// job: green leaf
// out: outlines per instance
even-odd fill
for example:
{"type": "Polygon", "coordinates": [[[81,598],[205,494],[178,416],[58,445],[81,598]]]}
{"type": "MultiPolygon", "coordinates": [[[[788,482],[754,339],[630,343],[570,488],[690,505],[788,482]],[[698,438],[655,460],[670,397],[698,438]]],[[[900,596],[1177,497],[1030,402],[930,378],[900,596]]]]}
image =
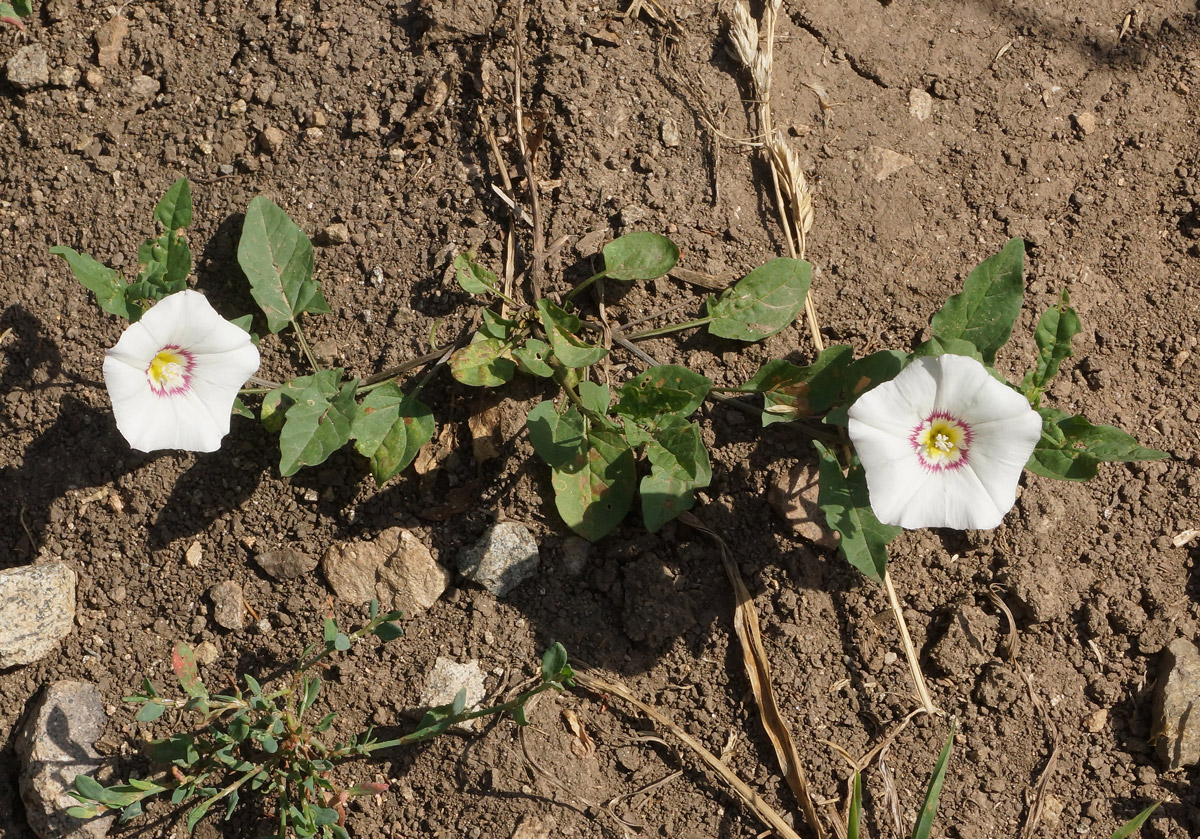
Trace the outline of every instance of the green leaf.
{"type": "Polygon", "coordinates": [[[373,475],[377,485],[381,485],[409,465],[422,447],[433,435],[436,425],[431,409],[414,396],[406,396],[395,382],[388,382],[369,393],[355,412],[351,427],[351,435],[357,451],[370,459],[373,475]]]}
{"type": "Polygon", "coordinates": [[[604,428],[588,431],[586,450],[561,468],[551,468],[556,507],[564,521],[574,532],[590,541],[595,541],[610,532],[625,516],[631,506],[635,488],[636,472],[633,452],[619,432],[604,428]]]}
{"type": "Polygon", "coordinates": [[[258,697],[262,697],[262,689],[260,683],[252,676],[248,674],[243,674],[243,677],[253,696],[258,697]]]}
{"type": "Polygon", "coordinates": [[[197,822],[205,815],[215,799],[209,798],[198,805],[189,812],[186,818],[186,829],[189,834],[192,832],[197,822]]]}
{"type": "Polygon", "coordinates": [[[383,641],[385,642],[397,639],[403,636],[403,630],[396,624],[392,622],[385,622],[376,627],[373,633],[383,641]]]}
{"type": "Polygon", "coordinates": [[[646,455],[652,466],[651,473],[641,480],[640,490],[644,523],[648,531],[655,532],[664,524],[692,507],[695,503],[694,490],[708,486],[711,481],[711,466],[699,426],[674,415],[667,415],[653,438],[646,446],[646,455]]]}
{"type": "Polygon", "coordinates": [[[650,232],[633,232],[620,237],[607,244],[603,249],[605,268],[604,275],[612,279],[626,281],[655,279],[668,273],[676,264],[679,258],[679,251],[676,245],[666,237],[650,232]]]}
{"type": "Polygon", "coordinates": [[[639,421],[652,422],[667,414],[676,414],[682,417],[690,415],[701,405],[712,386],[711,380],[684,367],[673,365],[662,365],[653,367],[625,383],[618,392],[618,401],[614,409],[617,414],[639,421]]]}
{"type": "Polygon", "coordinates": [[[339,387],[342,369],[333,369],[298,378],[268,393],[263,401],[262,420],[268,430],[280,430],[280,473],[285,477],[295,474],[301,467],[318,465],[349,440],[357,406],[354,397],[358,379],[352,380],[339,387]]]}
{"type": "Polygon", "coordinates": [[[147,749],[148,756],[154,761],[187,765],[194,763],[199,758],[192,735],[174,734],[167,738],[151,742],[147,749]]]}
{"type": "Polygon", "coordinates": [[[931,320],[933,336],[939,340],[960,339],[968,341],[980,350],[985,364],[992,365],[998,350],[1007,342],[1021,309],[1023,293],[1023,265],[1025,248],[1023,240],[1016,238],[1009,241],[1001,251],[985,260],[968,275],[962,292],[949,298],[943,307],[931,320]]]}
{"type": "MultiPolygon", "coordinates": [[[[66,813],[74,818],[82,820],[88,820],[103,814],[107,808],[96,806],[91,807],[73,806],[67,809],[66,813]]],[[[6,17],[5,3],[0,3],[0,22],[6,17]]]]}
{"type": "Polygon", "coordinates": [[[50,247],[50,253],[62,257],[68,264],[76,278],[80,283],[95,294],[99,305],[106,311],[135,323],[140,318],[143,312],[142,308],[126,300],[126,285],[118,272],[100,263],[89,255],[81,254],[66,246],[50,247]]]}
{"type": "Polygon", "coordinates": [[[254,413],[243,403],[240,397],[235,397],[231,410],[231,415],[238,416],[250,419],[254,419],[255,417],[254,413]]]}
{"type": "Polygon", "coordinates": [[[303,713],[313,706],[318,696],[321,688],[321,680],[316,674],[306,677],[304,684],[304,693],[300,707],[300,712],[303,713]]]}
{"type": "Polygon", "coordinates": [[[508,344],[517,326],[516,320],[509,318],[505,318],[485,307],[481,312],[481,323],[474,340],[478,341],[484,338],[493,338],[502,342],[508,344]]]}
{"type": "Polygon", "coordinates": [[[908,362],[908,354],[895,350],[882,350],[851,363],[846,369],[843,377],[845,389],[843,396],[838,400],[842,403],[828,412],[825,423],[844,426],[848,424],[847,412],[849,407],[862,395],[883,382],[892,380],[908,362]]]}
{"type": "Polygon", "coordinates": [[[868,491],[864,472],[860,464],[855,463],[847,475],[843,475],[841,466],[831,451],[818,442],[813,441],[819,457],[819,486],[818,505],[825,514],[829,526],[841,535],[840,550],[850,564],[872,580],[881,581],[887,565],[887,544],[901,532],[901,528],[880,523],[870,508],[868,491]]]}
{"type": "Polygon", "coordinates": [[[1081,416],[1072,416],[1052,408],[1041,408],[1038,412],[1043,418],[1042,435],[1025,468],[1034,473],[1049,478],[1074,481],[1086,481],[1096,476],[1100,462],[1128,462],[1166,459],[1171,455],[1161,451],[1141,447],[1132,436],[1117,428],[1103,425],[1095,426],[1081,416]]]}
{"type": "Polygon", "coordinates": [[[12,0],[12,7],[17,14],[23,17],[27,17],[32,15],[32,4],[31,0],[12,0]]]}
{"type": "Polygon", "coordinates": [[[543,341],[533,338],[529,338],[523,347],[515,348],[512,353],[521,371],[538,377],[549,378],[553,376],[553,370],[545,360],[551,355],[550,345],[543,341]]]}
{"type": "Polygon", "coordinates": [[[707,299],[708,316],[712,319],[708,326],[709,332],[715,336],[750,342],[761,340],[780,331],[791,323],[804,306],[811,278],[811,265],[805,261],[783,257],[774,259],[755,269],[718,297],[707,299]]]}
{"type": "Polygon", "coordinates": [[[156,206],[154,212],[154,219],[160,223],[167,231],[174,231],[191,226],[192,220],[192,201],[189,181],[182,176],[170,187],[156,206]]]}
{"type": "Polygon", "coordinates": [[[554,356],[564,366],[570,368],[584,368],[596,363],[608,353],[605,348],[587,343],[578,338],[575,333],[580,329],[581,325],[579,318],[566,312],[549,300],[539,299],[536,304],[540,319],[549,339],[554,356]]]}
{"type": "Polygon", "coordinates": [[[156,720],[162,716],[167,707],[159,702],[151,701],[144,704],[139,710],[135,716],[136,722],[151,722],[156,720]]]}
{"type": "Polygon", "coordinates": [[[608,387],[589,381],[581,381],[578,386],[578,390],[581,402],[586,409],[602,417],[606,416],[610,407],[611,395],[608,387]]]}
{"type": "Polygon", "coordinates": [[[172,656],[172,666],[181,686],[190,697],[208,697],[208,692],[199,675],[197,662],[193,650],[185,642],[178,642],[174,649],[172,656]]]}
{"type": "Polygon", "coordinates": [[[456,256],[453,263],[459,285],[470,294],[481,295],[494,293],[497,285],[497,278],[495,273],[475,261],[475,256],[473,252],[467,251],[456,256]]]}
{"type": "Polygon", "coordinates": [[[318,826],[327,826],[336,824],[339,819],[339,815],[335,809],[316,806],[312,808],[313,823],[318,826]]]}
{"type": "Polygon", "coordinates": [[[549,646],[543,656],[541,664],[541,676],[543,683],[556,682],[560,680],[563,672],[568,663],[568,655],[562,644],[556,641],[549,646]]]}
{"type": "Polygon", "coordinates": [[[826,348],[811,365],[800,367],[784,360],[769,361],[743,386],[742,391],[763,393],[764,398],[763,426],[823,413],[833,405],[845,388],[844,376],[853,356],[852,347],[841,345],[826,348]]]}
{"type": "Polygon", "coordinates": [[[1130,820],[1119,827],[1112,835],[1111,839],[1127,839],[1143,825],[1163,802],[1159,800],[1142,811],[1130,820]]]}
{"type": "Polygon", "coordinates": [[[1033,405],[1037,407],[1041,393],[1056,374],[1063,360],[1072,356],[1072,338],[1082,330],[1080,319],[1070,304],[1068,292],[1064,289],[1057,304],[1046,310],[1041,317],[1035,331],[1035,338],[1038,348],[1038,358],[1035,367],[1027,372],[1022,383],[1022,390],[1033,405]]]}
{"type": "Polygon", "coordinates": [[[351,642],[348,636],[343,633],[338,633],[333,642],[334,649],[341,652],[348,650],[351,646],[351,642]]]}
{"type": "Polygon", "coordinates": [[[224,820],[227,821],[231,818],[239,802],[240,797],[238,789],[233,789],[227,797],[227,805],[224,820]]]}
{"type": "Polygon", "coordinates": [[[84,774],[77,774],[74,779],[74,786],[77,792],[85,799],[92,801],[102,802],[107,793],[104,787],[91,776],[84,774]]]}
{"type": "Polygon", "coordinates": [[[577,408],[570,406],[560,415],[551,401],[543,401],[530,411],[526,422],[531,444],[539,456],[553,469],[565,468],[587,455],[586,423],[577,408]]]}
{"type": "Polygon", "coordinates": [[[525,705],[519,705],[512,709],[512,717],[519,727],[526,727],[529,723],[526,713],[525,705]]]}
{"type": "Polygon", "coordinates": [[[264,313],[270,332],[277,333],[299,317],[300,313],[326,313],[330,311],[318,283],[312,279],[314,260],[311,241],[283,210],[264,196],[257,196],[251,201],[246,214],[238,247],[238,262],[249,280],[252,295],[264,313]]]}
{"type": "Polygon", "coordinates": [[[273,754],[277,752],[279,747],[276,739],[268,734],[262,733],[255,738],[259,743],[264,752],[268,754],[273,754]]]}
{"type": "Polygon", "coordinates": [[[949,762],[955,734],[955,730],[952,724],[951,731],[939,755],[933,772],[922,808],[914,827],[911,839],[929,839],[932,830],[932,826],[949,762]]]}
{"type": "Polygon", "coordinates": [[[506,383],[512,379],[517,366],[511,358],[512,347],[495,338],[485,338],[473,342],[453,353],[449,361],[451,372],[455,379],[465,384],[480,387],[495,387],[506,383]]]}
{"type": "Polygon", "coordinates": [[[336,622],[332,617],[325,617],[323,624],[323,640],[326,644],[330,644],[334,640],[338,634],[338,630],[336,622]]]}

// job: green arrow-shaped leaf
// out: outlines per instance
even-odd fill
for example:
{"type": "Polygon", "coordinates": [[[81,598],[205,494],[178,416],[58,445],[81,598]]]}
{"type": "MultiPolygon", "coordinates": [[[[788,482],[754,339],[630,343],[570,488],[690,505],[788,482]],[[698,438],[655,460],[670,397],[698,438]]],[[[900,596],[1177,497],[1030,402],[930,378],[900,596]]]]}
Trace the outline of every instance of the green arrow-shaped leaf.
{"type": "Polygon", "coordinates": [[[958,339],[966,340],[979,349],[985,364],[992,365],[998,350],[1007,342],[1022,305],[1024,241],[1015,237],[998,253],[985,260],[968,275],[962,292],[951,297],[931,321],[933,337],[941,340],[958,339]]]}
{"type": "Polygon", "coordinates": [[[570,406],[560,415],[551,401],[544,401],[531,410],[526,421],[531,444],[539,456],[554,469],[568,467],[587,454],[586,425],[582,416],[574,406],[570,406]]]}
{"type": "Polygon", "coordinates": [[[76,278],[81,284],[94,293],[101,308],[135,323],[141,317],[143,310],[135,304],[127,301],[126,294],[126,284],[118,272],[100,263],[89,255],[81,254],[66,246],[55,246],[50,249],[50,253],[62,257],[68,264],[76,278]]]}
{"type": "Polygon", "coordinates": [[[603,249],[606,276],[612,279],[627,281],[654,279],[665,275],[674,267],[679,258],[679,251],[676,245],[666,237],[650,232],[633,232],[620,237],[607,244],[603,249]]]}
{"type": "Polygon", "coordinates": [[[618,401],[614,409],[617,414],[645,422],[652,422],[664,414],[690,415],[701,405],[712,386],[711,380],[684,367],[673,365],[661,365],[651,368],[625,383],[618,392],[618,401]]]}
{"type": "Polygon", "coordinates": [[[554,356],[564,366],[570,368],[584,368],[596,363],[608,352],[605,348],[589,344],[578,338],[576,334],[581,326],[579,318],[566,312],[549,300],[539,299],[536,304],[540,319],[549,339],[554,356]]]}
{"type": "Polygon", "coordinates": [[[1166,459],[1170,454],[1140,446],[1135,438],[1118,428],[1102,425],[1093,425],[1082,416],[1073,416],[1052,408],[1042,408],[1038,411],[1044,420],[1042,436],[1025,468],[1036,474],[1060,480],[1083,481],[1096,477],[1100,462],[1128,462],[1166,459]]]}
{"type": "Polygon", "coordinates": [[[565,523],[575,532],[590,541],[595,541],[610,532],[626,515],[632,503],[636,478],[634,454],[618,431],[607,429],[592,429],[587,435],[587,450],[566,468],[551,470],[556,506],[565,523]]]}
{"type": "Polygon", "coordinates": [[[449,363],[451,373],[455,379],[465,384],[478,387],[495,387],[512,380],[517,366],[511,357],[511,347],[497,338],[482,338],[452,353],[449,363]]]}
{"type": "Polygon", "coordinates": [[[352,380],[339,388],[342,369],[333,369],[298,378],[264,396],[262,415],[264,425],[271,429],[277,428],[279,414],[283,416],[280,438],[281,459],[280,472],[285,477],[295,474],[301,467],[318,465],[349,440],[351,427],[357,406],[353,398],[358,380],[352,380]]]}
{"type": "Polygon", "coordinates": [[[811,279],[811,265],[805,261],[787,258],[776,258],[752,271],[731,288],[707,302],[708,315],[712,319],[708,326],[709,333],[721,337],[751,342],[760,340],[776,333],[790,324],[803,307],[811,279]]]}
{"type": "Polygon", "coordinates": [[[651,464],[651,473],[643,478],[640,487],[644,525],[649,531],[655,532],[664,524],[692,507],[695,501],[695,490],[708,486],[711,481],[711,465],[698,425],[672,414],[665,416],[653,439],[646,444],[646,455],[651,464]]]}
{"type": "Polygon", "coordinates": [[[249,203],[238,248],[238,261],[249,281],[252,295],[266,316],[269,330],[273,333],[279,332],[304,312],[325,313],[330,311],[318,283],[312,279],[314,261],[312,244],[308,238],[283,210],[266,197],[258,195],[249,203]]]}
{"type": "Polygon", "coordinates": [[[901,528],[880,523],[871,510],[864,471],[857,462],[846,476],[836,458],[822,443],[813,441],[819,456],[819,490],[818,503],[825,515],[829,526],[841,535],[840,550],[851,565],[874,581],[881,581],[887,565],[887,544],[901,532],[901,528]]]}

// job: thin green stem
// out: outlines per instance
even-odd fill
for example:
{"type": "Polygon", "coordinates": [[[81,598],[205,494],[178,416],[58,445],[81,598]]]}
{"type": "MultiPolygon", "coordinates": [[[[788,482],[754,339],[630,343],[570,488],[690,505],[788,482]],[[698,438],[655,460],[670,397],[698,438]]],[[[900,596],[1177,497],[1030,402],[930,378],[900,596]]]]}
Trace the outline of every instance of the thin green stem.
{"type": "Polygon", "coordinates": [[[299,323],[299,317],[292,319],[291,323],[303,353],[307,359],[314,372],[321,370],[310,348],[299,323]]]}
{"type": "Polygon", "coordinates": [[[627,336],[629,340],[636,341],[642,340],[692,328],[700,327],[712,322],[713,317],[705,317],[678,324],[673,324],[653,329],[640,332],[627,336]]]}
{"type": "Polygon", "coordinates": [[[433,725],[422,728],[396,739],[371,744],[363,748],[363,753],[370,754],[383,749],[404,745],[409,745],[427,740],[441,733],[446,729],[456,724],[495,714],[510,713],[523,706],[533,697],[549,689],[564,690],[560,683],[551,681],[542,683],[504,703],[480,710],[455,714],[433,725]]]}
{"type": "Polygon", "coordinates": [[[564,297],[564,305],[571,302],[576,296],[589,287],[598,280],[606,275],[607,271],[602,269],[602,271],[590,277],[577,286],[564,297]]]}

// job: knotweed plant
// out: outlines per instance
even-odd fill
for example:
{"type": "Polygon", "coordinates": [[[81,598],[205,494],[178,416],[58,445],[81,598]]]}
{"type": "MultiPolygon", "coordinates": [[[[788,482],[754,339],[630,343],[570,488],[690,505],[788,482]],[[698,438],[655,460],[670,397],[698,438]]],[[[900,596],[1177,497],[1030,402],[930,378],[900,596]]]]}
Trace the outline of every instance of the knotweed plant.
{"type": "Polygon", "coordinates": [[[149,680],[144,680],[142,692],[124,701],[141,706],[135,720],[150,724],[169,712],[177,712],[180,731],[149,743],[146,756],[163,771],[106,787],[88,775],[76,775],[74,796],[81,804],[68,810],[76,818],[89,819],[110,811],[119,813],[122,824],[143,814],[147,800],[167,797],[172,805],[189,805],[185,823],[189,833],[208,813],[223,811],[227,821],[242,802],[256,800],[261,810],[274,814],[275,837],[318,837],[348,839],[345,805],[355,797],[385,793],[388,783],[368,780],[346,787],[336,785],[331,774],[336,766],[352,758],[365,758],[385,749],[415,744],[439,735],[455,724],[490,715],[511,713],[519,725],[526,724],[525,703],[540,692],[570,687],[573,674],[562,645],[555,643],[544,653],[538,684],[502,704],[479,710],[467,710],[465,689],[451,703],[429,709],[415,730],[396,739],[378,740],[370,727],[341,743],[326,741],[337,713],[330,711],[315,721],[313,710],[322,689],[321,671],[334,656],[371,634],[386,642],[400,637],[399,612],[380,612],[377,601],[371,602],[368,622],[350,634],[341,631],[332,616],[325,621],[322,641],[306,647],[291,674],[274,685],[263,685],[249,673],[241,676],[246,689],[236,685],[232,693],[212,695],[200,677],[194,652],[182,642],[173,651],[172,666],[186,699],[163,697],[149,680]]]}

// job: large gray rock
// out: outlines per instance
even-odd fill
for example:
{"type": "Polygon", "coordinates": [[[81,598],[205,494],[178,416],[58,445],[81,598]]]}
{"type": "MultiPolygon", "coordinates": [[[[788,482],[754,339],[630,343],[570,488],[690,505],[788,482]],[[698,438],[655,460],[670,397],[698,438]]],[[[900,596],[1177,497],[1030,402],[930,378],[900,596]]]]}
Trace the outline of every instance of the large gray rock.
{"type": "Polygon", "coordinates": [[[400,609],[408,617],[424,612],[434,604],[449,585],[451,575],[433,557],[428,548],[412,532],[395,526],[380,533],[375,540],[337,543],[330,546],[322,560],[322,570],[338,598],[354,603],[364,603],[374,598],[386,609],[400,609]]]}
{"type": "Polygon", "coordinates": [[[502,597],[536,572],[540,564],[540,554],[534,537],[526,527],[518,522],[509,521],[497,523],[487,530],[475,545],[462,551],[458,558],[458,568],[463,575],[481,585],[498,597],[502,597]]]}
{"type": "Polygon", "coordinates": [[[1156,744],[1157,753],[1168,771],[1200,762],[1200,652],[1194,644],[1184,639],[1176,639],[1169,644],[1164,652],[1153,705],[1154,721],[1154,734],[1152,739],[1156,744]]]}
{"type": "Polygon", "coordinates": [[[47,85],[50,77],[47,53],[41,44],[33,43],[21,48],[6,62],[6,74],[10,83],[24,91],[47,85]]]}
{"type": "Polygon", "coordinates": [[[86,821],[67,815],[67,809],[80,804],[69,794],[77,774],[96,775],[105,764],[93,747],[106,721],[102,698],[96,686],[88,682],[58,681],[49,685],[32,708],[26,723],[18,733],[15,742],[15,750],[22,764],[18,785],[31,829],[43,839],[99,839],[107,834],[115,818],[110,814],[86,821]]]}
{"type": "Polygon", "coordinates": [[[31,663],[48,655],[60,640],[71,632],[75,615],[76,576],[74,571],[60,560],[0,571],[0,669],[31,663]]]}

